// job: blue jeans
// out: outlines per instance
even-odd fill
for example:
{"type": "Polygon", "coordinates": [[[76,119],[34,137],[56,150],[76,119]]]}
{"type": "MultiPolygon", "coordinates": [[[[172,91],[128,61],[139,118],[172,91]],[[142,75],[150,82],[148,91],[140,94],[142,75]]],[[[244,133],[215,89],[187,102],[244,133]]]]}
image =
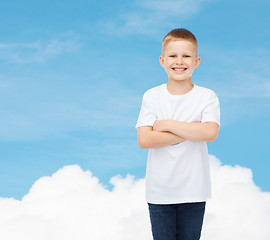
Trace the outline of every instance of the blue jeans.
{"type": "Polygon", "coordinates": [[[152,229],[153,240],[199,240],[200,238],[203,220],[205,209],[205,202],[197,202],[195,203],[171,204],[162,205],[158,204],[152,204],[148,203],[149,210],[152,229]]]}

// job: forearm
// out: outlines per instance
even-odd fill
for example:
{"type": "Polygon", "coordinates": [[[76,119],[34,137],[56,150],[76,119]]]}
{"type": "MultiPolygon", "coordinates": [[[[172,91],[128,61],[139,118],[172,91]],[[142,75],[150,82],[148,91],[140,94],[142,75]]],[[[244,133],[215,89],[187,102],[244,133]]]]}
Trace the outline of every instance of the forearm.
{"type": "Polygon", "coordinates": [[[154,129],[164,132],[170,132],[180,137],[193,141],[215,141],[218,135],[219,127],[217,123],[211,122],[202,123],[200,122],[183,122],[172,120],[164,120],[160,121],[157,121],[156,127],[154,124],[154,129]]]}
{"type": "Polygon", "coordinates": [[[153,131],[153,128],[151,127],[143,127],[138,129],[138,142],[140,147],[145,149],[150,148],[159,148],[176,144],[183,142],[185,139],[181,137],[169,132],[165,132],[153,131]]]}

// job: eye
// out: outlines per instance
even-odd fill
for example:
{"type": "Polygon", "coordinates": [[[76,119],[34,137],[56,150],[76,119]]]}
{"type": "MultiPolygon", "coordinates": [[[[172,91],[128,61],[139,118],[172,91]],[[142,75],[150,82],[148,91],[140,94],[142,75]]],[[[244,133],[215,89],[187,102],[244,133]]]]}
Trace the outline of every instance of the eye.
{"type": "Polygon", "coordinates": [[[169,57],[174,58],[177,56],[175,55],[169,55],[169,57]]]}
{"type": "Polygon", "coordinates": [[[191,56],[187,55],[182,56],[185,58],[189,58],[191,56]]]}

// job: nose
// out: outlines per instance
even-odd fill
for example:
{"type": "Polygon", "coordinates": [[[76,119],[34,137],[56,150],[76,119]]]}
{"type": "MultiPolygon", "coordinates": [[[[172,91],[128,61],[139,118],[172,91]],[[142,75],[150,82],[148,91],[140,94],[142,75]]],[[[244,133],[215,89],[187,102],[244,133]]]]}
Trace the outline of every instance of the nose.
{"type": "Polygon", "coordinates": [[[182,57],[177,57],[176,59],[176,63],[179,64],[181,64],[183,60],[182,57]]]}

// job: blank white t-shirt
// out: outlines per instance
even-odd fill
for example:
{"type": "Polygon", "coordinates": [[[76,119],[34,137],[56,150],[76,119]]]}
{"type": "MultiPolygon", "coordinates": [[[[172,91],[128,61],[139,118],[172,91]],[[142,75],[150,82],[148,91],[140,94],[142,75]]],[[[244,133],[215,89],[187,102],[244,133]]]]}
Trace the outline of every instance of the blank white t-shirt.
{"type": "MultiPolygon", "coordinates": [[[[155,204],[168,204],[205,201],[211,197],[211,187],[208,154],[207,146],[206,142],[198,142],[187,140],[184,142],[170,146],[149,149],[146,174],[146,201],[155,204]]],[[[156,120],[176,120],[186,122],[207,122],[211,121],[220,124],[220,110],[219,101],[215,93],[209,89],[195,85],[187,94],[181,95],[173,95],[168,92],[167,88],[167,84],[163,84],[145,92],[136,128],[143,126],[152,126],[156,120]]]]}

